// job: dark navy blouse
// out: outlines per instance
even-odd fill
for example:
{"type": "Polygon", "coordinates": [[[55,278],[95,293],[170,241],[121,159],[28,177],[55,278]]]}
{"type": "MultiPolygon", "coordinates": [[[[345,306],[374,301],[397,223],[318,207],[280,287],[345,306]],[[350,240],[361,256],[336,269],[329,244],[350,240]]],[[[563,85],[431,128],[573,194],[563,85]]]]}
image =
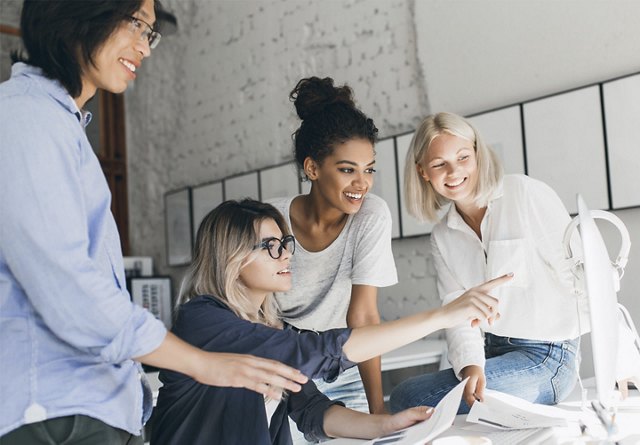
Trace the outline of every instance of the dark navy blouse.
{"type": "MultiPolygon", "coordinates": [[[[327,439],[323,429],[324,412],[333,404],[342,404],[330,400],[320,392],[310,379],[299,393],[291,393],[279,404],[268,426],[263,395],[245,389],[207,386],[199,383],[185,375],[171,371],[162,370],[159,377],[163,384],[152,419],[151,445],[176,444],[237,444],[276,445],[292,444],[287,415],[291,417],[309,440],[327,439]]],[[[300,370],[310,378],[322,378],[331,382],[343,371],[355,365],[342,354],[342,347],[351,334],[351,329],[335,329],[320,333],[297,330],[288,326],[278,329],[241,319],[222,302],[212,296],[198,296],[180,307],[173,332],[187,342],[206,351],[250,354],[280,361],[300,370]]]]}

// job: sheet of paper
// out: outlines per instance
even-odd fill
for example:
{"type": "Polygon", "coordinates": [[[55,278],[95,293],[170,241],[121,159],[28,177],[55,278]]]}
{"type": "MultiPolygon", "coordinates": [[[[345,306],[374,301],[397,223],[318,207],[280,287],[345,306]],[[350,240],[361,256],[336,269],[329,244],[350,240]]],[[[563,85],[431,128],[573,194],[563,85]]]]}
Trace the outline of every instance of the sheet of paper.
{"type": "Polygon", "coordinates": [[[455,387],[437,404],[431,417],[424,421],[403,430],[373,439],[373,440],[366,443],[369,445],[422,445],[432,440],[450,427],[454,421],[460,404],[467,379],[465,379],[455,387]]]}
{"type": "Polygon", "coordinates": [[[572,413],[555,407],[537,404],[497,391],[485,390],[483,402],[475,402],[472,407],[467,417],[467,422],[475,423],[504,430],[513,429],[541,428],[559,426],[566,426],[569,419],[576,416],[572,413]]]}

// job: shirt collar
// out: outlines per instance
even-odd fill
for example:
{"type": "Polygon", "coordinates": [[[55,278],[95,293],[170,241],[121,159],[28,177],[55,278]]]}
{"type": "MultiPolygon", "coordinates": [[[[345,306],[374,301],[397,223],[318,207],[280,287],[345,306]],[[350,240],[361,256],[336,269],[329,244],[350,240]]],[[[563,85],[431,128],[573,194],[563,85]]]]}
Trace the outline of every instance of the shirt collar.
{"type": "MultiPolygon", "coordinates": [[[[446,217],[447,226],[453,229],[459,229],[459,228],[467,225],[452,202],[446,217]]],[[[487,210],[486,214],[490,213],[493,202],[498,199],[502,197],[504,193],[503,184],[503,179],[500,179],[500,181],[494,190],[491,196],[487,205],[487,210]]]]}
{"type": "Polygon", "coordinates": [[[48,78],[44,73],[41,68],[37,67],[21,62],[17,62],[12,67],[12,77],[25,76],[37,80],[43,87],[46,92],[72,114],[74,114],[83,128],[87,126],[91,120],[92,114],[88,111],[80,110],[77,105],[64,86],[57,80],[48,78]]]}

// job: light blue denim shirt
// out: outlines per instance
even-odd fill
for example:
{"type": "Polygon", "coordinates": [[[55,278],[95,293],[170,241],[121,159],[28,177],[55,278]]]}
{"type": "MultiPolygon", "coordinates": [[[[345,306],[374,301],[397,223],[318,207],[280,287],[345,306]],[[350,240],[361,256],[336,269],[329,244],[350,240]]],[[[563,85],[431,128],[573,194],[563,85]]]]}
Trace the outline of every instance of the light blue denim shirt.
{"type": "Polygon", "coordinates": [[[165,326],[145,310],[133,304],[125,287],[123,262],[118,233],[110,208],[111,195],[99,163],[84,133],[85,119],[68,93],[59,82],[47,79],[39,69],[20,63],[13,66],[11,80],[0,84],[0,436],[24,424],[72,414],[87,415],[137,435],[150,414],[151,405],[140,365],[130,358],[150,353],[160,345],[166,334],[165,326]]]}

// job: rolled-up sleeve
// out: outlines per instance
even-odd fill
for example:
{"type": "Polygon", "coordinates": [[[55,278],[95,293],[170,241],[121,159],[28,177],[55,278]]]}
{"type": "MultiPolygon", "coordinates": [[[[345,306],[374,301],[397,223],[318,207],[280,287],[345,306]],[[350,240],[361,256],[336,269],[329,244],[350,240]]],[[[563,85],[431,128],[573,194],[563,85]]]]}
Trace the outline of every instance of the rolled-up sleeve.
{"type": "Polygon", "coordinates": [[[335,405],[346,406],[341,402],[331,400],[317,389],[313,381],[309,381],[302,386],[301,392],[288,394],[287,407],[290,417],[296,424],[298,429],[303,433],[306,440],[310,442],[317,442],[332,439],[324,432],[324,417],[325,413],[331,406],[335,405]]]}

